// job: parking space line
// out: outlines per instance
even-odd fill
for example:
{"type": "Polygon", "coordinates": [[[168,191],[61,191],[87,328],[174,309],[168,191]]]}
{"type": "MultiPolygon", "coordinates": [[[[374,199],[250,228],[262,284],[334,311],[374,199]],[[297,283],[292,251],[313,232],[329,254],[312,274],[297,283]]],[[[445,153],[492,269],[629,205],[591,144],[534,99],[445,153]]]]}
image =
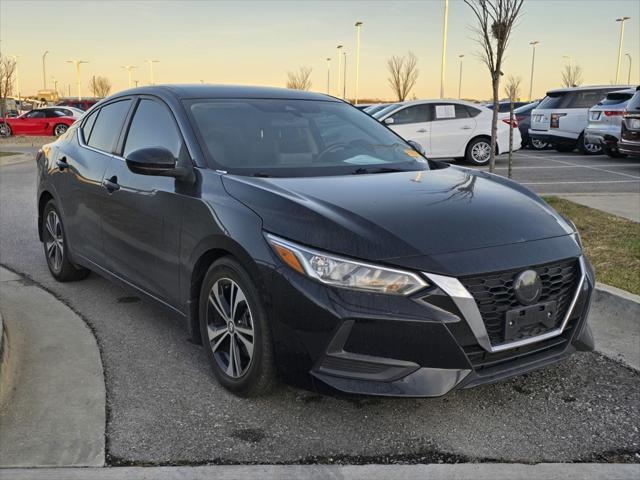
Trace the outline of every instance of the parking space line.
{"type": "Polygon", "coordinates": [[[595,167],[587,165],[578,165],[570,163],[565,161],[552,159],[548,159],[549,161],[562,164],[594,170],[621,176],[623,176],[640,180],[640,176],[623,173],[613,171],[595,167]]]}
{"type": "MultiPolygon", "coordinates": [[[[548,169],[571,168],[585,168],[581,165],[572,165],[561,165],[539,166],[514,166],[513,169],[514,171],[528,169],[548,169]]],[[[614,168],[632,166],[640,166],[640,163],[630,163],[626,164],[613,164],[593,165],[589,166],[593,168],[597,167],[602,168],[604,167],[609,168],[614,168]]],[[[496,167],[495,170],[507,170],[509,167],[496,167]]]]}
{"type": "Polygon", "coordinates": [[[638,183],[640,184],[640,177],[637,177],[639,180],[622,180],[600,181],[570,181],[548,182],[518,182],[522,185],[551,185],[574,184],[606,184],[629,183],[638,183]]]}

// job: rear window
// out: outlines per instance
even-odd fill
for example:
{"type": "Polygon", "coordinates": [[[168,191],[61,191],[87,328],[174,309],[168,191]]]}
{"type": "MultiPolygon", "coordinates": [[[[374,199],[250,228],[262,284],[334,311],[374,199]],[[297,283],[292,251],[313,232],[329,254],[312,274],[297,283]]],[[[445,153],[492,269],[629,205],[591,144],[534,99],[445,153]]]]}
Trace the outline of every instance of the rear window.
{"type": "Polygon", "coordinates": [[[600,90],[585,90],[583,91],[579,91],[573,92],[570,99],[568,105],[564,108],[589,108],[593,106],[603,99],[607,92],[600,90]]]}
{"type": "Polygon", "coordinates": [[[607,97],[598,104],[603,106],[619,104],[627,101],[633,97],[633,93],[629,92],[628,93],[614,92],[616,93],[611,93],[607,95],[607,97]]]}
{"type": "Polygon", "coordinates": [[[552,93],[547,95],[540,103],[537,107],[539,109],[555,109],[560,107],[568,92],[558,92],[556,93],[552,93]]]}

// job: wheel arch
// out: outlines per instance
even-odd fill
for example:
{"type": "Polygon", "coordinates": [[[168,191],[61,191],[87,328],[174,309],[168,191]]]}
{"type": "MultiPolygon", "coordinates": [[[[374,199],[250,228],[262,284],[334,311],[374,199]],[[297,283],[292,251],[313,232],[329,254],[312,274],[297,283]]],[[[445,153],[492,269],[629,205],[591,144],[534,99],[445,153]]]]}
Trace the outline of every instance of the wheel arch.
{"type": "MultiPolygon", "coordinates": [[[[473,136],[467,143],[465,147],[465,156],[467,152],[469,147],[475,140],[480,139],[485,139],[491,142],[491,135],[485,134],[480,134],[473,136]]],[[[496,155],[499,154],[499,147],[497,139],[496,140],[496,155]]]]}
{"type": "Polygon", "coordinates": [[[43,213],[45,206],[50,200],[54,199],[54,197],[48,190],[44,190],[40,195],[38,202],[38,233],[39,239],[42,243],[43,239],[42,224],[42,219],[43,213]]]}

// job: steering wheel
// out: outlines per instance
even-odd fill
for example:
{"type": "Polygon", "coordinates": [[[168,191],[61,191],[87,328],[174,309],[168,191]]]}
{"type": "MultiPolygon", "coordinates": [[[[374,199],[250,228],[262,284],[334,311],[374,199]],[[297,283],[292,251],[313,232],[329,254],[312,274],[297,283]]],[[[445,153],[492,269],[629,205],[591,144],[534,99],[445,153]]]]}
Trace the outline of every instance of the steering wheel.
{"type": "Polygon", "coordinates": [[[320,163],[325,156],[331,153],[336,150],[347,148],[353,148],[353,146],[347,143],[335,143],[325,148],[325,149],[320,152],[316,158],[314,163],[320,163]]]}

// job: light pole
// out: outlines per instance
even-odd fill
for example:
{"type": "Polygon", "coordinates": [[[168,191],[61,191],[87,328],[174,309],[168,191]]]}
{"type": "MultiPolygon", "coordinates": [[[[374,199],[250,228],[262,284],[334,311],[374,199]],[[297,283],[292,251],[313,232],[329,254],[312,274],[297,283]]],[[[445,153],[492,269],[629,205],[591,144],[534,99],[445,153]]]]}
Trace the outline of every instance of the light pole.
{"type": "Polygon", "coordinates": [[[139,80],[134,80],[135,87],[138,87],[139,80]]]}
{"type": "Polygon", "coordinates": [[[446,44],[447,34],[448,16],[448,12],[449,0],[445,0],[443,28],[442,56],[441,61],[441,79],[440,94],[440,98],[444,98],[445,69],[446,59],[446,44]]]}
{"type": "Polygon", "coordinates": [[[459,83],[458,94],[458,98],[461,99],[461,92],[462,78],[463,66],[463,62],[464,54],[457,55],[460,60],[459,73],[459,83]]]}
{"type": "Polygon", "coordinates": [[[360,51],[360,30],[363,23],[359,21],[355,23],[356,31],[356,68],[355,91],[355,97],[354,104],[357,105],[358,103],[358,97],[359,75],[360,51]]]}
{"type": "Polygon", "coordinates": [[[536,46],[541,42],[537,41],[533,41],[528,44],[532,45],[532,60],[531,67],[530,84],[529,97],[529,101],[533,100],[532,99],[532,92],[533,86],[534,72],[535,58],[536,46]]]}
{"type": "Polygon", "coordinates": [[[623,17],[616,19],[616,22],[620,22],[621,26],[620,30],[620,34],[618,54],[617,65],[616,69],[615,84],[618,84],[620,67],[622,52],[623,41],[624,29],[624,24],[626,20],[631,18],[627,16],[623,16],[623,17]]]}
{"type": "Polygon", "coordinates": [[[628,57],[629,63],[628,75],[628,79],[627,84],[630,85],[631,83],[631,76],[632,62],[632,58],[630,54],[626,52],[625,56],[628,57]]]}
{"type": "Polygon", "coordinates": [[[47,89],[46,82],[46,67],[45,60],[48,53],[51,53],[47,50],[43,53],[42,58],[42,64],[43,84],[43,89],[45,90],[47,89]]]}
{"type": "Polygon", "coordinates": [[[127,70],[128,74],[128,87],[131,88],[133,84],[132,79],[132,70],[138,67],[135,65],[124,65],[120,67],[123,68],[127,70]]]}
{"type": "Polygon", "coordinates": [[[21,95],[19,79],[18,58],[22,55],[10,55],[10,57],[14,59],[15,64],[15,68],[16,88],[17,95],[18,97],[18,101],[22,100],[21,99],[21,95]]]}
{"type": "Polygon", "coordinates": [[[329,57],[326,58],[327,66],[327,94],[330,94],[330,64],[331,58],[329,57]]]}
{"type": "Polygon", "coordinates": [[[76,74],[76,81],[78,92],[78,100],[81,100],[82,96],[81,95],[81,91],[80,70],[80,65],[84,63],[89,63],[88,61],[73,59],[75,60],[67,60],[65,63],[75,64],[76,74]]]}
{"type": "Polygon", "coordinates": [[[150,85],[154,85],[155,84],[154,79],[154,75],[153,64],[155,63],[159,63],[159,60],[156,60],[148,59],[144,61],[149,64],[150,74],[150,85]]]}
{"type": "Polygon", "coordinates": [[[338,74],[337,79],[337,93],[336,91],[338,98],[340,95],[341,86],[342,66],[341,68],[342,62],[342,51],[343,45],[339,45],[335,48],[337,48],[337,54],[338,66],[337,70],[338,74]]]}
{"type": "Polygon", "coordinates": [[[346,74],[347,70],[346,57],[347,56],[346,51],[343,50],[343,96],[343,100],[346,100],[346,74]]]}
{"type": "Polygon", "coordinates": [[[54,89],[56,98],[56,100],[59,96],[57,88],[58,80],[54,77],[52,77],[53,85],[54,83],[54,89]]]}

